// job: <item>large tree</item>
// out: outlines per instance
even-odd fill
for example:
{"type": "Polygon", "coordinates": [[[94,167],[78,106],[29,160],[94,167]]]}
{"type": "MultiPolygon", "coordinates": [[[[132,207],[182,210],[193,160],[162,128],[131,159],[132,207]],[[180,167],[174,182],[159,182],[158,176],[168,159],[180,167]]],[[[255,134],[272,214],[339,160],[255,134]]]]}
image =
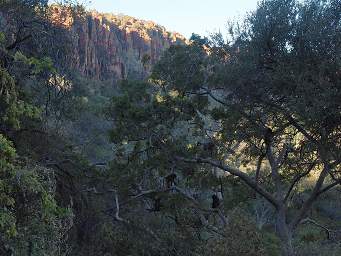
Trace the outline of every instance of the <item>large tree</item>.
{"type": "Polygon", "coordinates": [[[220,35],[215,35],[211,43],[194,36],[191,45],[172,47],[154,69],[150,84],[141,84],[137,88],[125,88],[124,93],[115,99],[111,111],[115,119],[115,128],[111,137],[117,144],[118,161],[115,166],[126,172],[153,172],[161,176],[176,170],[186,176],[186,172],[219,170],[229,175],[237,176],[274,207],[276,218],[276,231],[282,243],[283,255],[295,255],[292,240],[296,227],[305,220],[313,204],[320,195],[340,185],[341,137],[341,11],[341,2],[337,0],[332,1],[312,0],[302,3],[291,0],[267,0],[259,3],[257,10],[248,16],[244,22],[231,27],[229,41],[224,41],[220,35]],[[298,210],[292,210],[292,198],[298,193],[301,182],[308,178],[312,181],[298,210]]]}

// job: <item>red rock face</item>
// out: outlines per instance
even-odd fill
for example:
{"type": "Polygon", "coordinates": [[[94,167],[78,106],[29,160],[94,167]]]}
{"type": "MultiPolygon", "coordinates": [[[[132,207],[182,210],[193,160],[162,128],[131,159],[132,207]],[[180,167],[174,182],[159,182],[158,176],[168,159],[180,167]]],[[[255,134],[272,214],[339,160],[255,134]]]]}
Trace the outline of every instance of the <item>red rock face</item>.
{"type": "MultiPolygon", "coordinates": [[[[70,59],[72,59],[71,68],[74,68],[84,75],[93,78],[104,80],[108,79],[115,80],[127,78],[134,79],[138,79],[145,78],[150,71],[152,66],[159,60],[163,52],[173,44],[183,44],[187,43],[186,39],[178,33],[173,33],[169,32],[163,27],[158,25],[151,21],[145,21],[122,15],[102,14],[95,12],[89,12],[81,17],[77,17],[70,8],[51,4],[50,8],[49,18],[53,24],[60,26],[70,31],[72,44],[72,49],[70,52],[70,59]]],[[[0,28],[6,28],[11,33],[10,28],[12,25],[7,22],[8,18],[0,9],[0,28]]]]}
{"type": "Polygon", "coordinates": [[[70,26],[74,39],[74,49],[75,63],[72,65],[79,70],[84,75],[100,79],[122,79],[126,78],[139,79],[147,76],[153,64],[155,64],[161,56],[164,50],[174,44],[182,44],[186,43],[186,39],[179,34],[167,32],[164,27],[159,26],[150,21],[142,21],[128,16],[105,14],[100,14],[96,12],[91,12],[84,19],[76,21],[70,26]]]}

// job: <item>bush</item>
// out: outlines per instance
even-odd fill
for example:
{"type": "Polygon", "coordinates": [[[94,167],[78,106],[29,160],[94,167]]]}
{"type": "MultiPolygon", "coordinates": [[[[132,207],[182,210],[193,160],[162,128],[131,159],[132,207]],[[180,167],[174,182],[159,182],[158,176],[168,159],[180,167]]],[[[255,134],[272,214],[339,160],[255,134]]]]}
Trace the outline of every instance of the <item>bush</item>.
{"type": "Polygon", "coordinates": [[[206,245],[202,249],[205,251],[203,255],[227,256],[238,256],[242,255],[249,256],[262,256],[267,255],[265,249],[262,239],[261,235],[256,228],[255,224],[251,220],[251,219],[246,213],[239,209],[235,209],[230,215],[230,220],[228,225],[224,231],[224,237],[216,237],[208,241],[206,245]]]}
{"type": "Polygon", "coordinates": [[[311,242],[309,243],[301,244],[297,249],[298,255],[301,256],[337,256],[341,255],[341,248],[340,244],[335,243],[331,243],[321,242],[319,243],[315,242],[311,242]]]}

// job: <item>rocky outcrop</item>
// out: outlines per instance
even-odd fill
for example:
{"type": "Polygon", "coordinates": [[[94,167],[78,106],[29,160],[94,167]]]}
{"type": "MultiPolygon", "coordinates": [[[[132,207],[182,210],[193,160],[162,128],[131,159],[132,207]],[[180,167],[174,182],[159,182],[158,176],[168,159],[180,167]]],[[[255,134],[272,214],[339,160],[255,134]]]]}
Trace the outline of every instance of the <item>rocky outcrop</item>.
{"type": "Polygon", "coordinates": [[[67,10],[63,10],[56,6],[52,8],[52,13],[51,17],[57,22],[71,30],[73,36],[74,48],[73,56],[74,61],[73,66],[83,74],[93,78],[104,79],[118,79],[129,78],[136,79],[145,77],[150,70],[151,66],[157,62],[163,51],[173,44],[182,44],[187,41],[181,34],[168,32],[164,27],[158,25],[151,21],[147,21],[139,20],[129,16],[122,15],[102,14],[94,11],[88,13],[81,19],[70,19],[70,15],[67,10]]]}

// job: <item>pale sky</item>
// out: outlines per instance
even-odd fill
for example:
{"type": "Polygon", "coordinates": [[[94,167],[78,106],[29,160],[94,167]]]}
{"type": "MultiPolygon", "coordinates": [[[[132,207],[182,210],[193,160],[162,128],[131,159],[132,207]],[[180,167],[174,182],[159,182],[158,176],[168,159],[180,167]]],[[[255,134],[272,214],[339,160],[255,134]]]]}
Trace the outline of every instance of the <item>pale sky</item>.
{"type": "Polygon", "coordinates": [[[244,17],[247,12],[255,9],[257,5],[258,0],[172,0],[93,0],[87,4],[88,8],[97,10],[100,12],[116,13],[121,13],[138,18],[147,20],[151,20],[163,26],[168,30],[178,32],[189,38],[193,31],[201,35],[206,35],[211,32],[225,31],[227,21],[237,19],[244,17]]]}

